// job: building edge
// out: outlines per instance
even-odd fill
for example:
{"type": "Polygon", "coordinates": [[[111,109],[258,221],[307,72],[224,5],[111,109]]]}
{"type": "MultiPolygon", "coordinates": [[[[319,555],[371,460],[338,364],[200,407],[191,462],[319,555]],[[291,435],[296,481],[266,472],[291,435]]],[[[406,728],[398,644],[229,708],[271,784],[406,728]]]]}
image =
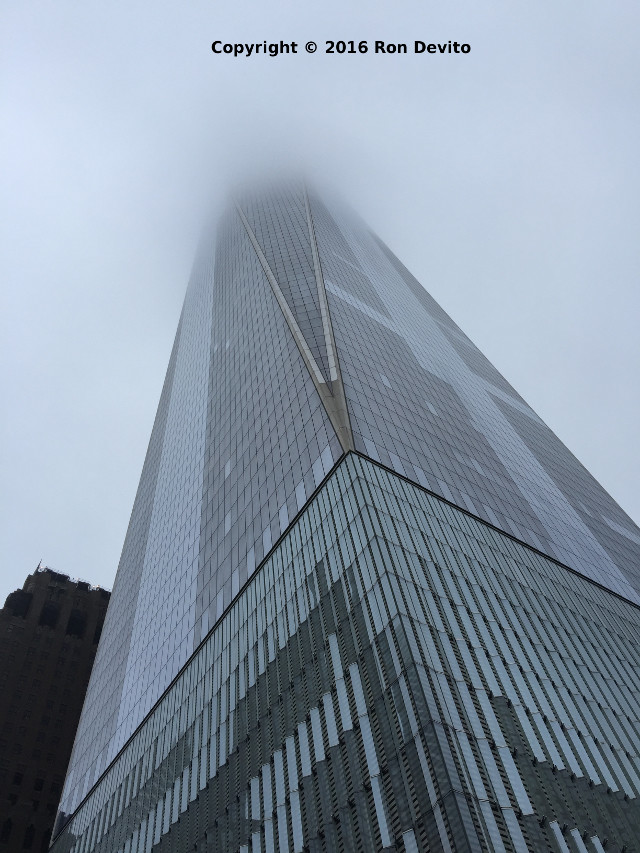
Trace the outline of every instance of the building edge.
{"type": "MultiPolygon", "coordinates": [[[[578,831],[581,838],[595,838],[594,845],[598,842],[599,837],[595,831],[593,835],[589,836],[590,829],[582,829],[572,825],[571,821],[575,814],[569,817],[569,823],[565,820],[550,820],[546,811],[539,812],[544,802],[549,801],[550,791],[557,782],[558,772],[565,785],[561,785],[555,795],[568,796],[565,787],[567,783],[582,785],[582,780],[587,777],[584,783],[585,789],[576,794],[577,814],[581,814],[585,820],[588,816],[590,808],[597,812],[599,807],[593,797],[589,808],[582,808],[578,803],[583,803],[585,797],[589,797],[589,791],[593,791],[595,786],[603,785],[611,776],[611,767],[605,758],[602,765],[607,768],[606,775],[598,772],[592,758],[588,758],[585,764],[582,755],[576,763],[576,757],[566,737],[559,736],[553,725],[555,721],[560,731],[567,731],[566,723],[561,719],[566,710],[558,715],[558,720],[549,719],[548,715],[539,707],[533,709],[523,702],[514,702],[508,690],[501,690],[499,686],[497,690],[490,690],[485,682],[483,689],[491,701],[500,706],[500,714],[494,714],[492,721],[501,720],[497,730],[503,730],[506,726],[509,740],[503,739],[503,746],[497,749],[506,765],[500,769],[501,777],[511,780],[507,787],[511,803],[508,807],[502,804],[501,809],[511,809],[512,813],[507,822],[500,830],[501,834],[510,834],[511,842],[514,846],[506,849],[533,849],[528,847],[524,848],[519,845],[523,837],[513,821],[513,815],[519,820],[524,816],[532,819],[527,821],[529,832],[538,838],[537,843],[542,843],[542,839],[552,849],[551,840],[555,839],[554,843],[562,850],[562,843],[559,839],[569,831],[574,835],[578,831]],[[531,727],[531,723],[526,724],[525,717],[534,719],[536,725],[548,726],[549,742],[536,734],[531,727]],[[526,766],[526,772],[530,771],[527,762],[534,768],[539,768],[527,779],[523,779],[519,769],[526,766]],[[507,748],[506,743],[510,744],[507,751],[513,754],[510,760],[502,751],[507,748]],[[518,781],[528,788],[534,788],[527,793],[527,789],[521,791],[518,781]],[[522,805],[528,802],[529,812],[523,811],[522,805]],[[568,751],[572,757],[567,761],[564,750],[568,751]],[[553,756],[558,756],[558,763],[552,760],[553,756]],[[584,770],[588,767],[592,769],[585,774],[584,770]],[[539,827],[540,833],[534,827],[534,823],[539,827]],[[594,780],[593,775],[598,776],[598,781],[594,780]],[[565,756],[565,761],[562,760],[561,754],[565,756]],[[546,778],[540,781],[541,775],[546,778]],[[517,710],[512,713],[514,706],[517,710]],[[513,747],[514,742],[519,745],[513,747]],[[511,719],[506,720],[505,715],[511,719]],[[541,717],[542,722],[536,718],[541,717]]],[[[380,472],[389,479],[390,483],[400,483],[417,494],[422,494],[435,505],[450,508],[458,517],[467,518],[473,525],[477,525],[483,530],[490,531],[502,542],[508,542],[512,543],[517,552],[529,553],[537,564],[551,566],[553,571],[558,570],[562,573],[566,573],[567,577],[574,578],[576,583],[581,584],[587,583],[585,589],[593,589],[595,595],[603,594],[606,599],[618,601],[622,607],[630,608],[629,612],[635,614],[636,625],[640,627],[640,607],[635,603],[626,599],[621,595],[584,575],[574,568],[564,564],[545,553],[520,540],[511,534],[491,524],[484,519],[453,503],[406,477],[357,451],[349,451],[344,453],[318,486],[314,492],[292,521],[286,531],[282,534],[238,593],[172,681],[162,696],[146,716],[119,752],[71,815],[67,816],[60,815],[62,822],[57,822],[56,831],[52,840],[54,851],[68,851],[75,848],[65,843],[63,838],[65,831],[70,825],[87,807],[96,796],[106,779],[114,770],[126,752],[132,748],[141,737],[166,701],[168,695],[174,692],[203,657],[207,648],[213,641],[213,637],[222,630],[223,624],[228,621],[233,610],[237,607],[239,602],[268,566],[272,565],[277,555],[282,552],[285,542],[295,535],[295,531],[299,528],[303,520],[326,492],[330,485],[339,478],[341,473],[351,465],[360,463],[371,470],[380,472]]],[[[478,827],[478,814],[473,817],[469,811],[469,803],[475,802],[474,808],[479,809],[480,799],[470,790],[465,790],[465,784],[471,784],[467,778],[467,783],[461,782],[462,788],[457,795],[452,787],[447,796],[452,794],[455,802],[454,810],[458,816],[459,824],[455,832],[459,834],[458,842],[460,846],[453,849],[472,849],[475,841],[483,845],[489,843],[486,836],[483,841],[481,837],[489,831],[486,824],[482,827],[478,827]],[[458,798],[462,793],[462,800],[458,798]],[[470,825],[474,826],[473,832],[470,825]]],[[[634,827],[634,820],[640,820],[640,814],[637,810],[638,806],[636,798],[637,792],[629,782],[629,778],[633,778],[633,772],[629,770],[628,763],[618,764],[618,768],[625,767],[620,774],[624,782],[619,778],[613,780],[613,784],[607,785],[606,794],[614,798],[615,810],[624,812],[627,807],[623,803],[629,804],[628,808],[634,810],[635,818],[625,830],[622,824],[620,830],[629,840],[629,827],[634,827]]],[[[84,846],[83,850],[109,850],[112,848],[100,846],[102,842],[98,837],[98,832],[106,832],[111,828],[106,825],[108,816],[99,821],[101,829],[91,823],[91,846],[84,846]]],[[[182,799],[187,796],[186,807],[188,811],[193,800],[189,799],[191,793],[195,793],[197,799],[203,790],[209,790],[208,779],[203,788],[194,788],[193,775],[186,788],[182,787],[182,799]],[[188,790],[186,796],[184,790],[188,790]]],[[[491,731],[491,714],[488,720],[483,718],[483,724],[487,730],[488,743],[494,753],[498,740],[494,738],[496,731],[491,731]]],[[[388,812],[389,806],[384,806],[380,811],[374,798],[373,808],[379,818],[388,812]]],[[[140,787],[140,777],[143,771],[139,772],[137,782],[132,782],[129,788],[129,795],[134,786],[140,787]]],[[[434,816],[434,827],[442,834],[442,826],[434,816]]],[[[581,741],[585,734],[580,728],[575,728],[575,732],[581,741]]],[[[478,757],[477,750],[473,750],[475,763],[474,770],[478,769],[478,757]]],[[[159,850],[170,850],[175,848],[165,846],[159,839],[160,846],[159,850]]],[[[394,843],[410,831],[410,827],[394,839],[394,843]]],[[[358,704],[356,699],[351,695],[352,713],[354,704],[358,704]]],[[[339,583],[344,582],[344,578],[338,576],[334,582],[339,583]]],[[[523,698],[518,692],[519,688],[515,686],[513,694],[523,698]]],[[[559,706],[564,707],[563,700],[556,696],[559,706]]],[[[600,830],[603,839],[613,840],[600,830]]],[[[199,783],[204,778],[201,764],[199,783]]],[[[592,732],[587,732],[586,736],[593,742],[592,732]]],[[[491,824],[492,820],[487,813],[484,819],[491,824]]],[[[402,522],[402,513],[398,513],[396,520],[402,522]]],[[[176,821],[170,820],[170,826],[181,820],[178,816],[176,821]]],[[[384,849],[390,845],[385,844],[381,848],[379,843],[376,849],[384,849]]],[[[381,536],[381,531],[377,530],[374,538],[381,536]]],[[[481,775],[484,779],[486,771],[486,765],[481,775]]],[[[499,795],[497,800],[491,804],[492,809],[499,800],[499,795]]],[[[633,757],[626,751],[627,760],[633,757]]],[[[455,760],[460,763],[460,752],[455,760]]],[[[347,570],[350,566],[342,566],[342,570],[347,570]]],[[[261,825],[263,831],[265,818],[263,818],[261,825]]],[[[419,848],[406,846],[406,850],[419,848]]],[[[292,568],[284,564],[284,570],[292,568]]],[[[595,738],[595,744],[599,746],[598,738],[595,738]]],[[[515,662],[519,664],[518,658],[514,655],[515,662]]],[[[559,686],[552,681],[554,689],[559,686]]],[[[150,825],[144,829],[151,832],[150,825]]],[[[448,669],[448,674],[452,675],[452,669],[448,669]]],[[[601,790],[595,792],[601,797],[601,790]]],[[[289,816],[289,828],[291,828],[291,820],[289,816]]],[[[614,751],[614,746],[609,744],[610,748],[614,751]]],[[[465,642],[470,643],[467,635],[465,642]]],[[[473,676],[469,682],[473,685],[473,676]]],[[[493,849],[491,846],[482,849],[493,849]]],[[[454,761],[453,754],[449,758],[454,761]]],[[[606,816],[606,808],[602,814],[606,816]]],[[[491,759],[487,762],[491,766],[491,759]]],[[[559,815],[563,819],[566,815],[559,815]]],[[[489,537],[492,543],[496,542],[489,537]]],[[[378,740],[379,747],[382,742],[378,740]]],[[[612,807],[607,806],[611,812],[612,807]]],[[[489,801],[493,800],[490,795],[489,801]]],[[[370,776],[370,780],[375,777],[370,776]]],[[[562,574],[556,576],[562,577],[562,574]]]]}

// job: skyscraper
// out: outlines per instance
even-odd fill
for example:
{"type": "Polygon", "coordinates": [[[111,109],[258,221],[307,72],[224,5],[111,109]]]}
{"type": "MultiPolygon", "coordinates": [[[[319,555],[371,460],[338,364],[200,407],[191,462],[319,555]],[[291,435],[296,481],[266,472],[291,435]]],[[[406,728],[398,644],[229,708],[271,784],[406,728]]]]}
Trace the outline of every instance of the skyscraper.
{"type": "Polygon", "coordinates": [[[600,851],[607,842],[632,849],[640,824],[640,655],[640,531],[385,246],[357,218],[293,185],[241,195],[201,247],[186,297],[61,802],[56,851],[137,853],[194,849],[253,851],[415,850],[600,851]]]}

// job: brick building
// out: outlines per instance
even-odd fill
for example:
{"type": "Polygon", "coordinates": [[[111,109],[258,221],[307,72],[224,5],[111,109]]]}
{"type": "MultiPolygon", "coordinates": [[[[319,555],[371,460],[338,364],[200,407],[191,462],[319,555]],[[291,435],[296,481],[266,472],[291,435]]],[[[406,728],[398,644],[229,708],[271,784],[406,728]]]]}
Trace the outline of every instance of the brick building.
{"type": "Polygon", "coordinates": [[[0,611],[0,851],[47,851],[69,758],[110,595],[107,591],[39,566],[26,580],[22,588],[11,593],[0,611]]]}

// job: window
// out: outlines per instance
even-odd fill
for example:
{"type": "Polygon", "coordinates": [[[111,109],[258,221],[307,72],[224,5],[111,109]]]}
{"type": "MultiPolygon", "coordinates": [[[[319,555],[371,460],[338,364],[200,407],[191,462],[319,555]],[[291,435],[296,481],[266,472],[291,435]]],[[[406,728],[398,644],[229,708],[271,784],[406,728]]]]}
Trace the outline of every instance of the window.
{"type": "Polygon", "coordinates": [[[57,623],[59,612],[59,608],[55,603],[48,601],[43,606],[39,619],[39,625],[54,628],[57,623]]]}
{"type": "Polygon", "coordinates": [[[3,823],[0,832],[0,842],[7,842],[10,840],[12,828],[12,822],[11,818],[7,818],[3,823]]]}
{"type": "Polygon", "coordinates": [[[32,846],[35,833],[35,828],[33,824],[30,824],[25,831],[24,841],[23,842],[22,849],[30,849],[32,846]]]}

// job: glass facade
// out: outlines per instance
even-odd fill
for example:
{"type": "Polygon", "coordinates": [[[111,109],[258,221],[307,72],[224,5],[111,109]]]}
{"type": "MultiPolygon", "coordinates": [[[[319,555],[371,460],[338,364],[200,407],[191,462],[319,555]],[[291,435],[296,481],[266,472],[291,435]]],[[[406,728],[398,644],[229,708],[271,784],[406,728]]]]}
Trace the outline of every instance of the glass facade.
{"type": "Polygon", "coordinates": [[[632,846],[640,823],[640,708],[638,690],[640,609],[370,461],[352,453],[340,463],[210,633],[58,837],[54,850],[71,853],[200,850],[276,851],[471,850],[575,850],[572,833],[592,851],[607,840],[632,846]]]}
{"type": "Polygon", "coordinates": [[[351,216],[339,210],[329,213],[319,200],[312,200],[311,205],[356,449],[560,561],[635,602],[640,603],[640,530],[567,450],[387,248],[351,216]]]}
{"type": "Polygon", "coordinates": [[[638,651],[640,532],[392,254],[358,219],[293,184],[241,196],[202,245],[190,282],[63,794],[56,850],[81,851],[214,850],[488,850],[597,849],[605,840],[632,839],[640,781],[637,751],[640,689],[638,651]]]}

